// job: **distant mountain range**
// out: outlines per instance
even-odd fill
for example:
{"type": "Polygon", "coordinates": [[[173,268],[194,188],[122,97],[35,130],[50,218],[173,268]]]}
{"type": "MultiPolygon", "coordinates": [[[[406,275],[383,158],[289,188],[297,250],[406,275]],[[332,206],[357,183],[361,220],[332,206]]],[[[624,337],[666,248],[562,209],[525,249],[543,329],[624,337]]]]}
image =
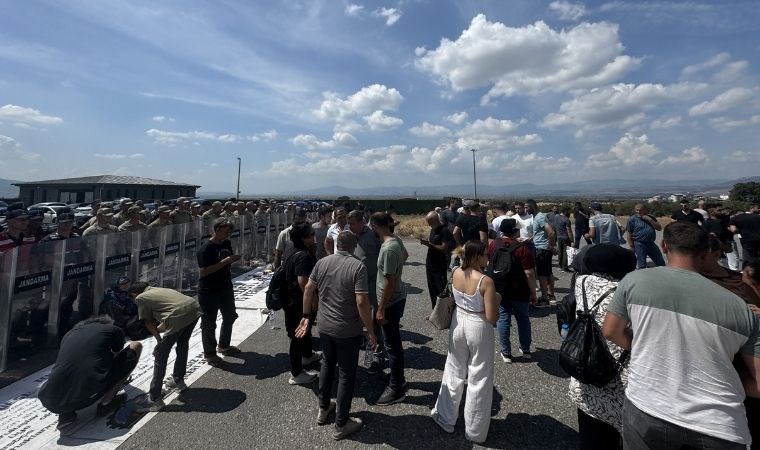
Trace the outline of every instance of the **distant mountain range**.
{"type": "MultiPolygon", "coordinates": [[[[497,186],[493,185],[478,185],[478,198],[494,198],[516,196],[554,197],[639,198],[676,193],[693,195],[716,196],[729,192],[734,184],[742,182],[760,182],[760,176],[729,180],[700,180],[696,179],[682,180],[648,179],[594,180],[540,185],[529,183],[497,186]]],[[[282,198],[312,198],[346,196],[357,198],[441,198],[446,196],[461,197],[473,197],[473,184],[459,184],[461,185],[378,187],[348,187],[336,185],[298,191],[276,192],[242,193],[243,198],[275,197],[282,198]]],[[[10,185],[16,181],[0,179],[0,198],[16,198],[18,194],[18,187],[10,185]]],[[[200,190],[197,195],[202,198],[230,198],[235,196],[230,192],[217,192],[200,190]]]]}

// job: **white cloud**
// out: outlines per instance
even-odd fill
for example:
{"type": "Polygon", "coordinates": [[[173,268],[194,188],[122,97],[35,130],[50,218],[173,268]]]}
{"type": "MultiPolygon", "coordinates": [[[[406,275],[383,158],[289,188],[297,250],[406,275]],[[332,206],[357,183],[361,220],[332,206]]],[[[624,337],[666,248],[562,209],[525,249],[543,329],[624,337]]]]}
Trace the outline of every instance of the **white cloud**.
{"type": "Polygon", "coordinates": [[[468,113],[466,112],[456,112],[446,117],[445,119],[450,122],[456,125],[460,125],[464,123],[467,119],[468,117],[468,113]]]}
{"type": "Polygon", "coordinates": [[[344,99],[335,93],[327,92],[323,94],[325,99],[317,110],[312,111],[317,118],[324,120],[337,121],[344,121],[356,116],[370,114],[377,110],[386,111],[395,111],[404,100],[404,98],[396,88],[389,88],[384,85],[374,84],[362,88],[358,91],[344,99]]]}
{"type": "Polygon", "coordinates": [[[622,128],[627,128],[639,123],[645,119],[645,112],[650,110],[662,103],[669,101],[682,101],[693,98],[705,85],[682,82],[674,85],[648,84],[619,84],[591,90],[571,100],[563,102],[558,113],[552,113],[546,116],[540,126],[551,128],[570,125],[576,126],[583,131],[592,130],[609,126],[616,126],[622,128]]]}
{"type": "Polygon", "coordinates": [[[7,120],[19,124],[23,124],[31,126],[38,125],[57,125],[63,123],[63,121],[60,117],[45,115],[38,110],[31,108],[10,104],[0,107],[0,121],[7,120]]]}
{"type": "Polygon", "coordinates": [[[371,130],[389,130],[397,128],[403,124],[403,120],[399,118],[385,115],[380,109],[371,114],[363,117],[367,123],[371,130]]]}
{"type": "Polygon", "coordinates": [[[684,150],[680,154],[668,156],[659,163],[661,165],[690,165],[703,164],[709,162],[709,158],[704,149],[698,146],[695,146],[684,150]]]}
{"type": "Polygon", "coordinates": [[[145,155],[141,153],[125,154],[119,154],[115,153],[107,154],[95,153],[93,156],[97,158],[110,159],[114,160],[119,159],[136,159],[145,157],[145,155]]]}
{"type": "Polygon", "coordinates": [[[154,143],[168,145],[173,145],[185,142],[197,144],[201,141],[213,141],[225,143],[240,143],[247,140],[253,142],[262,141],[268,141],[277,138],[277,132],[274,130],[248,136],[244,136],[235,134],[219,134],[207,131],[199,131],[177,132],[160,130],[153,128],[146,131],[146,135],[154,139],[154,143]]]}
{"type": "Polygon", "coordinates": [[[756,162],[760,162],[760,152],[752,152],[739,150],[737,151],[733,151],[728,157],[729,160],[736,162],[743,163],[756,162]]]}
{"type": "Polygon", "coordinates": [[[690,78],[697,74],[723,66],[730,60],[730,54],[725,52],[717,54],[705,61],[684,67],[681,73],[682,78],[690,78]]]}
{"type": "Polygon", "coordinates": [[[625,133],[617,143],[612,146],[608,152],[590,155],[586,160],[585,165],[590,168],[608,168],[629,167],[643,165],[652,165],[656,163],[656,158],[661,152],[656,146],[648,142],[648,137],[644,134],[637,136],[631,133],[625,133]]]}
{"type": "Polygon", "coordinates": [[[491,117],[484,119],[479,119],[471,123],[467,123],[457,134],[459,138],[455,144],[461,149],[496,150],[503,150],[510,147],[532,145],[542,142],[542,138],[536,134],[531,134],[520,136],[515,134],[520,124],[509,120],[498,119],[491,117]]]}
{"type": "Polygon", "coordinates": [[[372,14],[376,17],[382,18],[386,21],[386,26],[391,26],[395,24],[401,17],[401,11],[395,8],[390,8],[382,7],[375,10],[372,14]]]}
{"type": "Polygon", "coordinates": [[[289,140],[295,145],[308,148],[309,149],[331,149],[339,147],[351,147],[355,146],[359,143],[354,136],[349,133],[343,132],[335,132],[331,140],[324,141],[320,140],[313,134],[300,134],[289,140]]]}
{"type": "Polygon", "coordinates": [[[690,116],[708,115],[728,110],[733,108],[751,99],[754,95],[756,90],[740,87],[734,87],[720,94],[711,100],[703,102],[692,107],[689,111],[690,116]]]}
{"type": "Polygon", "coordinates": [[[668,129],[676,126],[681,123],[681,116],[673,116],[669,117],[664,117],[655,120],[650,124],[650,128],[655,129],[668,129]]]}
{"type": "Polygon", "coordinates": [[[364,8],[364,6],[356,4],[347,4],[344,10],[345,15],[354,17],[358,16],[363,12],[364,8]]]}
{"type": "Polygon", "coordinates": [[[584,3],[573,3],[566,0],[557,0],[559,1],[554,1],[549,5],[549,9],[558,16],[561,20],[572,21],[576,21],[586,15],[586,9],[584,3]]]}
{"type": "Polygon", "coordinates": [[[623,54],[624,49],[619,39],[617,25],[610,23],[583,23],[566,30],[554,30],[542,21],[519,28],[508,27],[501,22],[489,22],[484,14],[480,14],[473,19],[469,27],[454,41],[444,38],[437,49],[419,51],[415,64],[418,69],[429,73],[456,92],[482,87],[491,86],[490,91],[482,98],[482,103],[488,103],[492,98],[522,94],[533,95],[548,91],[558,92],[581,88],[590,88],[611,82],[621,77],[640,64],[640,60],[623,54]]]}
{"type": "Polygon", "coordinates": [[[760,115],[754,115],[746,119],[732,119],[724,116],[709,119],[709,125],[719,132],[726,132],[736,128],[753,125],[760,125],[760,115]]]}
{"type": "Polygon", "coordinates": [[[174,123],[176,122],[174,118],[167,116],[157,115],[159,116],[154,116],[152,117],[152,121],[160,123],[168,122],[169,123],[174,123]]]}
{"type": "Polygon", "coordinates": [[[5,135],[0,135],[0,165],[6,164],[7,162],[14,161],[21,161],[32,162],[40,160],[41,155],[36,153],[23,150],[21,144],[13,138],[5,135]]]}
{"type": "Polygon", "coordinates": [[[437,137],[446,136],[450,134],[450,130],[444,126],[432,124],[424,121],[421,125],[410,128],[409,132],[416,136],[421,137],[433,138],[437,137]]]}

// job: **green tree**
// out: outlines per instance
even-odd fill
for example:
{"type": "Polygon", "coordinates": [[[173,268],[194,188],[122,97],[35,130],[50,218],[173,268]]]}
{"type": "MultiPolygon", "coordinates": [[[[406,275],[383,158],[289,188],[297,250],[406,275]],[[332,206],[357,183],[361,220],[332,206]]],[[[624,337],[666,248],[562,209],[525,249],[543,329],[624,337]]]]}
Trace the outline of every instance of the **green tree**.
{"type": "Polygon", "coordinates": [[[760,201],[760,182],[748,182],[744,183],[738,183],[734,185],[730,192],[729,197],[731,201],[740,201],[749,202],[760,201]]]}

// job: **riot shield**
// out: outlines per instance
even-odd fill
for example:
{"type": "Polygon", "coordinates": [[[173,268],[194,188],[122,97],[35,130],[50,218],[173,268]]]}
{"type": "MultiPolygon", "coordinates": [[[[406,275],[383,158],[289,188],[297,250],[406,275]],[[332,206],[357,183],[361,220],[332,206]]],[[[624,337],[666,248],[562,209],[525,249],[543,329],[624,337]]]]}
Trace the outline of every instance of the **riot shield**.
{"type": "Polygon", "coordinates": [[[166,241],[166,236],[169,231],[169,225],[160,227],[156,227],[149,229],[136,231],[132,233],[132,244],[135,249],[136,247],[137,259],[136,263],[137,269],[136,275],[133,281],[145,281],[151,286],[161,286],[161,279],[162,273],[159,259],[161,251],[162,243],[166,241]]]}
{"type": "Polygon", "coordinates": [[[108,234],[99,236],[98,245],[98,260],[94,294],[94,298],[99,304],[107,290],[116,284],[119,278],[125,276],[135,281],[137,272],[137,258],[139,250],[138,233],[120,232],[121,233],[108,234]]]}
{"type": "Polygon", "coordinates": [[[49,314],[49,321],[48,334],[55,337],[56,342],[60,342],[63,337],[76,323],[93,315],[99,313],[100,298],[95,299],[93,294],[95,282],[98,237],[94,235],[86,237],[75,237],[63,241],[63,264],[60,274],[54,271],[54,282],[53,297],[59,300],[52,304],[49,314]]]}
{"type": "Polygon", "coordinates": [[[196,295],[198,288],[198,284],[199,274],[197,260],[197,252],[201,245],[202,241],[202,235],[203,223],[199,221],[195,221],[187,224],[184,230],[185,234],[182,246],[181,257],[181,280],[180,291],[187,295],[196,295]]]}
{"type": "Polygon", "coordinates": [[[181,250],[182,238],[185,234],[185,224],[175,224],[166,227],[165,239],[162,245],[159,259],[161,270],[161,286],[166,288],[175,289],[179,289],[180,285],[179,279],[182,260],[180,250],[181,250]]]}

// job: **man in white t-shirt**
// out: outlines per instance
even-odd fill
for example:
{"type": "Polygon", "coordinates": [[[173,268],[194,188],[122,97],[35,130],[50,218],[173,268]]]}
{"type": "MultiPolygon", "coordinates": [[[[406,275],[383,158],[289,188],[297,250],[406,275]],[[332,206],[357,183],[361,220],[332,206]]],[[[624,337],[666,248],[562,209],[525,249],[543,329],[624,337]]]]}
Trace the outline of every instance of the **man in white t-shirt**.
{"type": "Polygon", "coordinates": [[[515,210],[516,214],[511,217],[516,220],[520,230],[520,234],[519,241],[528,241],[532,239],[533,235],[533,215],[527,211],[524,202],[515,202],[515,210]]]}
{"type": "Polygon", "coordinates": [[[347,211],[343,207],[339,207],[334,210],[335,223],[329,227],[324,243],[325,251],[328,256],[337,252],[337,238],[341,231],[349,230],[347,218],[347,211]]]}
{"type": "Polygon", "coordinates": [[[506,203],[502,203],[495,207],[494,210],[496,217],[492,221],[491,228],[495,233],[498,238],[504,237],[503,236],[500,229],[501,222],[505,219],[508,218],[507,213],[509,209],[508,205],[506,203]]]}

